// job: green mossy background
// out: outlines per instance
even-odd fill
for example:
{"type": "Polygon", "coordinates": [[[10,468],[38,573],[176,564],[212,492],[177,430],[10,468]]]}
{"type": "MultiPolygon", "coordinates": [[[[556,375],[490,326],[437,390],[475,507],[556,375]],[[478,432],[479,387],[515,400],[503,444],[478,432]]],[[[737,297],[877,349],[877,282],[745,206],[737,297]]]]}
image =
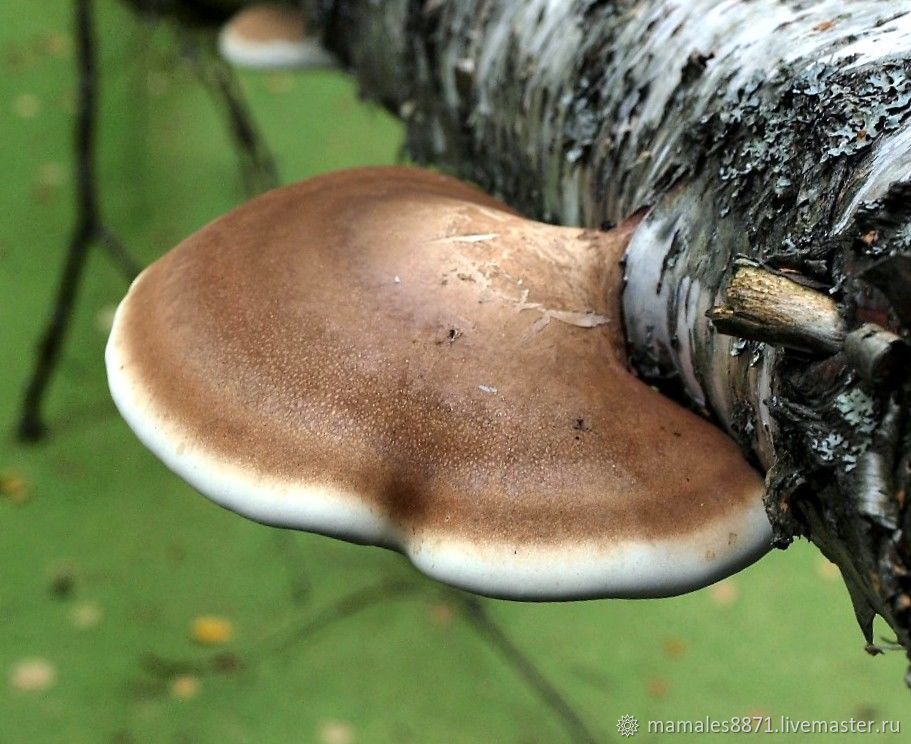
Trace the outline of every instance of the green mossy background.
{"type": "MultiPolygon", "coordinates": [[[[0,523],[0,743],[87,742],[568,742],[567,728],[462,615],[453,594],[422,578],[397,554],[259,526],[225,512],[191,491],[142,448],[118,416],[107,394],[102,363],[107,321],[126,286],[101,250],[93,253],[62,365],[46,406],[52,436],[37,446],[20,446],[11,435],[23,385],[56,283],[73,215],[70,145],[74,83],[68,2],[0,4],[0,150],[4,175],[0,189],[0,411],[2,415],[0,523]],[[411,590],[328,622],[319,622],[344,596],[393,581],[404,582],[411,590]],[[189,638],[194,617],[224,616],[235,630],[230,642],[216,649],[201,648],[189,638]],[[14,671],[27,659],[42,659],[55,669],[55,681],[40,692],[18,689],[14,671]]],[[[529,605],[485,600],[489,613],[560,691],[599,738],[617,741],[616,720],[625,713],[640,718],[636,741],[704,741],[707,737],[649,735],[645,721],[757,715],[813,720],[891,719],[911,731],[911,696],[902,682],[906,663],[899,652],[868,658],[841,582],[815,550],[801,543],[714,587],[678,599],[529,605]]],[[[150,262],[178,240],[244,199],[235,155],[214,103],[180,60],[169,28],[143,26],[113,0],[99,2],[99,36],[103,71],[100,161],[103,215],[143,262],[150,262]]],[[[287,182],[339,167],[395,161],[402,131],[389,116],[359,101],[351,82],[338,73],[244,75],[243,86],[287,182]]],[[[900,735],[867,735],[865,741],[899,741],[900,735]]],[[[762,736],[762,741],[796,741],[795,736],[762,736]]],[[[727,736],[722,741],[756,740],[756,735],[727,736]]]]}

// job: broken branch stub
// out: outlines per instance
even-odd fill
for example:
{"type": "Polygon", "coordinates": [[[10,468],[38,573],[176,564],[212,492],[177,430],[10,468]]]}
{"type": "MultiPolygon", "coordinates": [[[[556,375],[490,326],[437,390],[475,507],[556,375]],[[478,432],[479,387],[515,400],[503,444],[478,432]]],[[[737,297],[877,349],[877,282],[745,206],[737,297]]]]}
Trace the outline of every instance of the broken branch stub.
{"type": "Polygon", "coordinates": [[[874,385],[890,385],[902,371],[906,370],[911,357],[911,349],[906,341],[896,334],[872,323],[866,323],[847,335],[845,342],[845,352],[850,363],[858,372],[864,380],[874,385]]]}
{"type": "Polygon", "coordinates": [[[837,305],[831,297],[783,276],[754,265],[740,264],[736,267],[730,283],[723,293],[722,304],[712,308],[707,315],[718,332],[813,353],[834,354],[841,350],[846,336],[845,324],[837,305]]]}

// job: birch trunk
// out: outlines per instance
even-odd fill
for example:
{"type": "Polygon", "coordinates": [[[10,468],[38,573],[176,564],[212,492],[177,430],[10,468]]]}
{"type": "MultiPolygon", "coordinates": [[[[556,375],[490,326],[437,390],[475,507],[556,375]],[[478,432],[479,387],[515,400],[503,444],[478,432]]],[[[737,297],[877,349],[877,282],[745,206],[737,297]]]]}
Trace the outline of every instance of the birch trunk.
{"type": "Polygon", "coordinates": [[[712,416],[740,442],[745,453],[767,472],[767,508],[781,548],[799,536],[808,537],[841,568],[871,653],[873,616],[884,616],[906,650],[911,646],[911,512],[905,503],[911,472],[911,368],[902,365],[911,309],[911,0],[621,0],[601,3],[595,0],[310,0],[330,47],[358,77],[364,93],[399,114],[407,124],[409,151],[416,160],[440,165],[498,194],[530,216],[565,224],[609,226],[640,210],[649,210],[627,253],[624,311],[631,360],[639,373],[712,416]],[[744,263],[769,277],[789,278],[813,295],[832,328],[817,329],[825,341],[802,346],[800,327],[775,336],[762,318],[730,327],[744,337],[723,335],[706,316],[732,314],[727,287],[744,263]]]}

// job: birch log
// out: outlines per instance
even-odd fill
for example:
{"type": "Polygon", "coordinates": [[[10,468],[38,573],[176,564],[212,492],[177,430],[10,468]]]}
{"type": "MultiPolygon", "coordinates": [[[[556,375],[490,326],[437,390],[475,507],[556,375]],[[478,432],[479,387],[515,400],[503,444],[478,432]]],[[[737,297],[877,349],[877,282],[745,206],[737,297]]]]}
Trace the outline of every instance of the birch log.
{"type": "Polygon", "coordinates": [[[911,370],[900,365],[886,378],[872,378],[857,367],[875,368],[884,349],[905,346],[911,318],[911,0],[615,0],[307,0],[308,11],[322,24],[328,45],[358,77],[364,94],[399,114],[407,124],[409,151],[416,160],[437,164],[485,187],[531,216],[565,224],[606,226],[648,209],[626,256],[625,322],[632,363],[640,373],[717,419],[767,473],[767,508],[781,548],[805,535],[840,567],[871,651],[873,617],[880,613],[906,649],[911,648],[911,513],[905,501],[911,474],[911,370]],[[841,316],[837,325],[854,338],[851,355],[840,348],[799,349],[770,342],[768,335],[729,336],[718,332],[706,314],[723,303],[739,259],[815,292],[841,316]]]}

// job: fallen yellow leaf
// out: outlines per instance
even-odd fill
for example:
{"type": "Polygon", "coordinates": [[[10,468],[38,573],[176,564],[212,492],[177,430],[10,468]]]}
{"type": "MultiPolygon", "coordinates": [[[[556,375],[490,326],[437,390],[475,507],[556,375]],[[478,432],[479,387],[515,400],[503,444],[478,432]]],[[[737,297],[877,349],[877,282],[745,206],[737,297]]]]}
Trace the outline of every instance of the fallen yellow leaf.
{"type": "Polygon", "coordinates": [[[185,674],[174,677],[170,685],[170,693],[173,698],[180,700],[188,700],[197,696],[201,689],[201,682],[198,677],[189,674],[185,674]]]}
{"type": "Polygon", "coordinates": [[[3,498],[14,504],[18,505],[23,503],[28,500],[28,494],[27,485],[23,477],[11,472],[2,472],[0,475],[0,498],[3,498]]]}
{"type": "Polygon", "coordinates": [[[201,616],[194,619],[191,629],[191,638],[197,643],[208,646],[222,645],[230,641],[233,635],[233,627],[230,621],[224,618],[215,616],[201,616]]]}

